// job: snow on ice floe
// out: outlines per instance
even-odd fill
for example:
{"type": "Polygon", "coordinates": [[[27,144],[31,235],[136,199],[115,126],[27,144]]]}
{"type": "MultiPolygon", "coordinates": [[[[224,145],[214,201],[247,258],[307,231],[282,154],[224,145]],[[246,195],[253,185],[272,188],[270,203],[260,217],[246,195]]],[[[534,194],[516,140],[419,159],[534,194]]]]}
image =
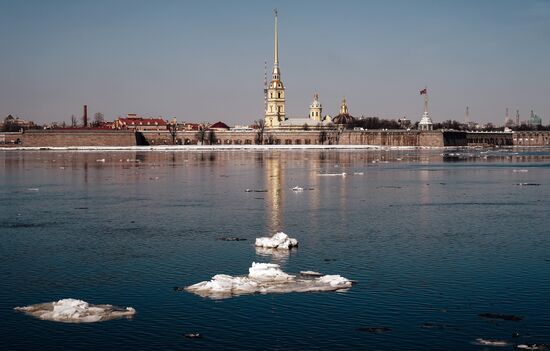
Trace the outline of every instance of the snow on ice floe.
{"type": "Polygon", "coordinates": [[[297,239],[291,238],[286,234],[282,232],[279,232],[271,237],[264,237],[256,238],[255,242],[255,246],[258,247],[277,249],[289,249],[298,245],[297,239]]]}
{"type": "Polygon", "coordinates": [[[234,296],[258,293],[264,294],[273,293],[308,292],[333,291],[349,289],[353,285],[351,281],[339,275],[303,276],[299,277],[285,273],[278,264],[268,263],[257,263],[253,262],[249,270],[248,276],[233,276],[222,274],[214,275],[210,281],[204,281],[187,287],[184,289],[200,296],[216,299],[228,298],[234,296]]]}
{"type": "Polygon", "coordinates": [[[88,323],[104,321],[123,317],[130,318],[135,315],[136,311],[133,307],[120,308],[107,304],[94,305],[84,301],[70,298],[53,302],[36,304],[23,307],[15,307],[14,310],[30,315],[39,319],[59,322],[72,323],[88,323]]]}

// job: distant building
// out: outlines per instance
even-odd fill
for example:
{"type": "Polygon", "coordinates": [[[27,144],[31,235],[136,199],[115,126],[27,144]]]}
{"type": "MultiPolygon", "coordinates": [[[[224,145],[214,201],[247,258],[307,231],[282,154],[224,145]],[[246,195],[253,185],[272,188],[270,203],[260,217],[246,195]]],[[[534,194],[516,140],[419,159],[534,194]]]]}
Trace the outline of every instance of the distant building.
{"type": "Polygon", "coordinates": [[[34,122],[23,119],[19,117],[15,117],[10,114],[4,118],[3,122],[0,123],[0,130],[10,132],[18,131],[22,130],[35,128],[36,126],[34,122]]]}
{"type": "Polygon", "coordinates": [[[529,117],[528,123],[529,127],[536,128],[542,126],[542,118],[535,114],[533,110],[531,110],[530,119],[529,117]]]}
{"type": "Polygon", "coordinates": [[[411,120],[407,119],[405,116],[399,119],[398,120],[399,125],[403,128],[409,128],[411,125],[411,120]]]}
{"type": "Polygon", "coordinates": [[[223,122],[219,121],[207,127],[208,130],[221,131],[225,131],[230,130],[230,127],[226,124],[223,122]]]}
{"type": "Polygon", "coordinates": [[[243,132],[252,131],[255,129],[249,126],[237,125],[233,126],[235,127],[230,128],[230,131],[239,132],[243,132]]]}
{"type": "Polygon", "coordinates": [[[143,130],[163,130],[167,129],[167,122],[162,118],[150,118],[138,117],[137,114],[127,114],[127,117],[124,118],[120,117],[113,122],[113,129],[127,129],[140,131],[143,130]]]}

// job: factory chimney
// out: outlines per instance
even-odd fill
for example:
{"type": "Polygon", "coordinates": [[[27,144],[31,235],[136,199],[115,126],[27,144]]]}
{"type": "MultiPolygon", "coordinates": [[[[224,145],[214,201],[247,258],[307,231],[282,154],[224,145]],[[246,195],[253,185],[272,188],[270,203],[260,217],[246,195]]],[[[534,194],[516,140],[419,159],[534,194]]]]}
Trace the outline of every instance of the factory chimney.
{"type": "Polygon", "coordinates": [[[83,127],[85,127],[85,129],[88,125],[88,116],[87,105],[84,105],[83,108],[83,127]]]}

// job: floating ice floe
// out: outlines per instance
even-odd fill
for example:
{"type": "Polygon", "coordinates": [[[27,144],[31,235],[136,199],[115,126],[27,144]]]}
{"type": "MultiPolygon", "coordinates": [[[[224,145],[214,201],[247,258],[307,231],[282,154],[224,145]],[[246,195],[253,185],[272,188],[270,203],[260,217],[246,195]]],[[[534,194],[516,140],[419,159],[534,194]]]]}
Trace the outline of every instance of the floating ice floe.
{"type": "Polygon", "coordinates": [[[290,189],[293,191],[296,192],[303,192],[304,190],[304,188],[298,186],[296,186],[290,189]]]}
{"type": "Polygon", "coordinates": [[[279,232],[271,237],[264,237],[256,238],[255,242],[255,246],[258,247],[277,249],[289,249],[298,245],[297,239],[291,238],[286,234],[282,232],[279,232]]]}
{"type": "Polygon", "coordinates": [[[522,186],[539,186],[542,184],[536,183],[518,183],[515,185],[522,186]]]}
{"type": "Polygon", "coordinates": [[[101,159],[96,159],[96,162],[103,162],[104,163],[105,162],[105,158],[101,159]]]}
{"type": "Polygon", "coordinates": [[[214,275],[210,281],[205,281],[186,287],[185,290],[201,296],[216,299],[227,298],[238,295],[259,293],[263,294],[274,293],[307,292],[332,291],[342,290],[351,288],[353,282],[339,275],[324,275],[317,277],[310,277],[308,276],[298,277],[288,274],[281,270],[279,264],[267,263],[257,263],[253,262],[249,270],[248,276],[233,276],[222,274],[214,275]]]}
{"type": "Polygon", "coordinates": [[[516,349],[525,350],[550,350],[550,345],[546,344],[520,344],[516,346],[516,349]]]}
{"type": "Polygon", "coordinates": [[[343,173],[319,173],[316,175],[321,176],[340,176],[344,177],[346,176],[346,172],[341,172],[343,173]]]}
{"type": "Polygon", "coordinates": [[[247,188],[246,190],[245,188],[245,192],[267,192],[267,190],[265,189],[251,189],[247,188]]]}
{"type": "Polygon", "coordinates": [[[528,171],[528,169],[513,169],[512,172],[517,173],[527,173],[528,171]]]}
{"type": "Polygon", "coordinates": [[[357,175],[364,175],[364,172],[355,172],[352,174],[357,175]]]}
{"type": "Polygon", "coordinates": [[[489,339],[477,338],[474,343],[478,345],[489,346],[493,346],[502,347],[507,346],[509,345],[507,341],[503,340],[489,339]]]}
{"type": "Polygon", "coordinates": [[[26,190],[31,191],[39,191],[39,188],[29,188],[26,190]]]}
{"type": "Polygon", "coordinates": [[[136,311],[133,307],[120,308],[107,304],[94,305],[84,301],[70,298],[53,302],[37,304],[23,307],[14,307],[15,310],[43,320],[70,323],[87,323],[104,321],[124,317],[129,318],[135,315],[136,311]]]}

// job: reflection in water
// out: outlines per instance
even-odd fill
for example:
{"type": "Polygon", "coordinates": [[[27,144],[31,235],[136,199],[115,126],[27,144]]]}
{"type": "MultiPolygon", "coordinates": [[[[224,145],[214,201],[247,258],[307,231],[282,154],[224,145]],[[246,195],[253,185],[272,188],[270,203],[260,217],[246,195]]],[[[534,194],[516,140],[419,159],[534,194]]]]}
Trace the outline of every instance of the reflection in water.
{"type": "Polygon", "coordinates": [[[256,255],[264,257],[268,257],[277,263],[283,263],[287,261],[289,257],[292,250],[295,250],[293,249],[287,249],[289,250],[281,249],[266,248],[260,247],[255,247],[255,251],[256,255]]]}
{"type": "Polygon", "coordinates": [[[283,222],[282,218],[283,208],[283,197],[284,181],[280,155],[276,155],[275,157],[268,157],[265,164],[267,188],[268,192],[266,199],[267,228],[269,229],[269,233],[275,233],[283,230],[283,222]]]}

